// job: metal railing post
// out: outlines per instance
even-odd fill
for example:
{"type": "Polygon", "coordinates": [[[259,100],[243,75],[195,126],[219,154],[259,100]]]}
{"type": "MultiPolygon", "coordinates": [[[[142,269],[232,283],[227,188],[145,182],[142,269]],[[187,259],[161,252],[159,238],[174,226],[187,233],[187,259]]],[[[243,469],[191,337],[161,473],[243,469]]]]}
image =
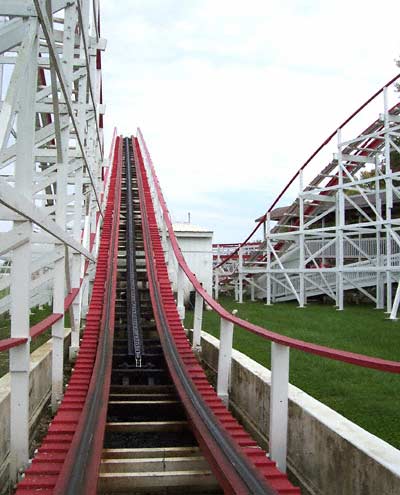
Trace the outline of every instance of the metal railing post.
{"type": "Polygon", "coordinates": [[[231,364],[233,334],[233,323],[221,317],[220,328],[220,341],[218,363],[217,392],[218,396],[227,404],[229,399],[229,387],[231,364]]]}
{"type": "Polygon", "coordinates": [[[288,395],[289,373],[289,347],[272,342],[271,345],[271,380],[270,403],[269,451],[270,458],[276,462],[278,467],[282,472],[286,471],[287,440],[288,418],[288,395]]]}
{"type": "Polygon", "coordinates": [[[203,299],[201,295],[196,291],[195,298],[194,320],[193,327],[193,342],[192,346],[193,350],[197,352],[201,352],[201,332],[202,328],[203,306],[203,299]]]}
{"type": "MultiPolygon", "coordinates": [[[[23,337],[29,339],[26,343],[14,348],[10,349],[10,384],[11,388],[10,405],[10,479],[15,482],[18,470],[27,466],[29,458],[29,406],[30,398],[29,394],[30,356],[29,315],[30,306],[29,302],[31,254],[31,236],[29,232],[29,241],[21,246],[14,250],[11,271],[11,334],[13,338],[23,337]]],[[[27,233],[32,229],[30,222],[26,222],[27,233]]]]}
{"type": "Polygon", "coordinates": [[[397,288],[394,300],[389,318],[392,320],[396,320],[397,318],[397,314],[400,302],[400,283],[399,281],[397,288]]]}
{"type": "Polygon", "coordinates": [[[385,222],[383,225],[385,229],[386,241],[386,273],[382,275],[386,283],[386,313],[391,314],[392,306],[392,297],[393,293],[392,282],[392,243],[392,219],[393,197],[393,186],[391,162],[391,141],[389,116],[388,93],[388,89],[386,86],[383,92],[384,102],[384,125],[385,129],[384,138],[385,173],[386,177],[385,182],[385,222]]]}

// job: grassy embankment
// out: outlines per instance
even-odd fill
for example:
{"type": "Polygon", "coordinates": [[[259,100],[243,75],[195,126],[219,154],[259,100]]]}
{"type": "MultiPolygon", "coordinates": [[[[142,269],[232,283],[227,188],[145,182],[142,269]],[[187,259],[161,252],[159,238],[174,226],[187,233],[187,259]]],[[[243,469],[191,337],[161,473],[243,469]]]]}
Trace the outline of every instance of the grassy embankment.
{"type": "MultiPolygon", "coordinates": [[[[392,360],[400,361],[400,322],[386,321],[384,312],[367,305],[347,306],[343,312],[336,311],[334,307],[315,303],[310,304],[304,309],[297,308],[295,303],[280,303],[269,307],[260,302],[246,302],[240,305],[229,298],[225,297],[220,299],[221,304],[230,311],[237,309],[240,317],[276,332],[310,342],[340,349],[392,360]]],[[[296,350],[291,350],[290,361],[290,382],[326,404],[352,421],[400,449],[400,430],[399,419],[400,397],[400,376],[359,367],[306,354],[296,350]]],[[[270,346],[268,342],[235,326],[234,337],[234,347],[265,366],[270,368],[270,346]]],[[[203,329],[215,336],[219,337],[219,319],[214,312],[205,311],[203,318],[203,329]]],[[[187,311],[185,326],[192,329],[193,311],[187,311]]]]}

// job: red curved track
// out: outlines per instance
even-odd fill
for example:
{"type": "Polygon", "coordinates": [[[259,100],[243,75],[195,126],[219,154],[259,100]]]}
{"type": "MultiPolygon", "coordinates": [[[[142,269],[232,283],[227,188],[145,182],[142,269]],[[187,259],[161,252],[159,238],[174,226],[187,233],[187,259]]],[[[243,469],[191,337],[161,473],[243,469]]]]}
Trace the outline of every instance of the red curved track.
{"type": "MultiPolygon", "coordinates": [[[[400,74],[397,74],[368,99],[330,134],[324,141],[308,158],[298,169],[275,199],[265,214],[261,217],[256,225],[243,242],[239,243],[237,248],[231,252],[228,256],[224,256],[221,262],[214,266],[214,269],[219,268],[232,259],[237,259],[239,250],[244,246],[249,245],[250,240],[267,219],[267,214],[272,212],[284,195],[300,174],[320,152],[336,136],[338,131],[342,129],[351,121],[378,96],[387,88],[396,82],[400,78],[400,74]]],[[[381,144],[381,140],[377,139],[367,139],[361,146],[364,150],[368,149],[368,151],[359,150],[355,155],[366,155],[370,150],[374,150],[381,144]]],[[[375,125],[379,125],[380,121],[378,120],[361,133],[361,136],[368,133],[368,130],[375,125]]],[[[304,211],[305,215],[310,214],[315,208],[315,206],[310,206],[304,211]]],[[[332,178],[327,186],[337,185],[337,178],[332,178]]],[[[400,111],[400,103],[388,111],[391,112],[400,111]]],[[[275,246],[276,252],[280,249],[283,243],[283,241],[275,246]]],[[[350,161],[347,168],[351,169],[354,165],[350,161]]],[[[379,128],[383,128],[382,123],[379,128]]],[[[326,192],[321,194],[328,194],[326,192]]]]}

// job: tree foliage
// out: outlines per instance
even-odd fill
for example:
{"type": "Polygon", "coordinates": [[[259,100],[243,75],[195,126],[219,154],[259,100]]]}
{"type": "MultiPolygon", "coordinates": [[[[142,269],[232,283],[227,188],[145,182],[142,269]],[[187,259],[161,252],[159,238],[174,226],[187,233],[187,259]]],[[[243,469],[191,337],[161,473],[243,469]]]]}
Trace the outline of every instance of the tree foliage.
{"type": "MultiPolygon", "coordinates": [[[[400,172],[400,153],[396,150],[392,150],[390,153],[390,164],[392,172],[400,172]]],[[[365,170],[361,171],[360,175],[360,179],[365,180],[363,179],[368,179],[376,177],[375,169],[371,170],[365,170]]],[[[376,186],[376,181],[372,181],[361,186],[368,189],[375,190],[376,186]]],[[[378,168],[378,175],[385,174],[385,163],[381,163],[381,164],[378,168]]],[[[380,180],[379,183],[380,189],[385,189],[385,184],[384,180],[380,180]]],[[[400,148],[400,140],[396,140],[395,143],[400,148]]]]}

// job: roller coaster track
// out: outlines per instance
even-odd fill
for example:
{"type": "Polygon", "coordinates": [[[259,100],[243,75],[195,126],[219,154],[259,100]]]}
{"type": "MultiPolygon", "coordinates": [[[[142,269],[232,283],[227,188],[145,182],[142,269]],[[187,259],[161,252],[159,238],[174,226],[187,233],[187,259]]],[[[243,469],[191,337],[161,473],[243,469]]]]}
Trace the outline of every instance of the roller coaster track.
{"type": "MultiPolygon", "coordinates": [[[[134,239],[135,235],[135,224],[133,212],[133,208],[128,207],[126,211],[126,245],[130,247],[126,250],[127,264],[127,313],[128,335],[128,349],[129,355],[134,355],[136,365],[141,366],[143,350],[143,341],[141,329],[140,315],[139,296],[136,279],[136,252],[134,239]]],[[[132,179],[133,181],[131,164],[132,158],[132,143],[128,138],[124,139],[125,165],[126,174],[125,178],[126,184],[126,205],[133,205],[132,179]]]]}
{"type": "MultiPolygon", "coordinates": [[[[388,88],[398,81],[400,74],[397,74],[359,107],[326,138],[323,142],[307,159],[290,179],[272,203],[265,214],[259,218],[256,225],[244,241],[238,244],[228,255],[221,257],[221,261],[215,264],[214,269],[220,268],[228,262],[238,259],[239,250],[245,246],[247,246],[254,235],[267,220],[267,217],[279,203],[291,186],[300,175],[341,130],[345,128],[355,117],[388,88]]],[[[354,176],[362,167],[357,158],[372,155],[383,146],[382,139],[378,139],[371,137],[372,133],[381,131],[384,127],[381,119],[378,119],[370,125],[358,136],[360,143],[356,148],[350,146],[344,150],[344,154],[352,154],[354,161],[350,158],[346,163],[346,167],[349,173],[354,176]]],[[[305,190],[317,187],[329,177],[329,180],[325,187],[335,186],[338,182],[338,174],[328,176],[337,166],[336,162],[332,161],[319,173],[315,176],[305,190]]],[[[277,232],[283,228],[287,228],[289,222],[292,217],[296,220],[289,227],[298,226],[298,219],[295,212],[297,208],[296,200],[289,208],[283,221],[278,223],[274,228],[273,232],[277,232]]],[[[318,214],[318,209],[323,203],[314,200],[314,203],[305,209],[304,214],[309,216],[318,214]]],[[[265,261],[265,256],[262,248],[260,251],[252,255],[251,259],[255,261],[265,261]]],[[[388,113],[395,116],[399,115],[400,111],[400,102],[390,108],[388,113]]],[[[275,246],[276,251],[283,251],[286,243],[282,241],[275,246]]],[[[322,191],[322,195],[333,194],[326,191],[322,191]]]]}
{"type": "MultiPolygon", "coordinates": [[[[1,71],[0,85],[6,82],[1,100],[1,141],[0,222],[12,222],[12,230],[2,233],[2,248],[14,273],[1,274],[0,291],[10,288],[10,296],[3,299],[0,310],[11,309],[11,337],[0,340],[0,352],[10,350],[11,393],[10,398],[10,436],[2,443],[10,446],[10,482],[16,482],[16,495],[81,495],[152,492],[174,493],[295,495],[301,493],[285,475],[287,452],[289,349],[293,349],[327,359],[390,373],[400,373],[400,363],[325,347],[286,337],[236,317],[217,303],[204,289],[186,263],[179,246],[148,149],[140,131],[135,139],[114,135],[109,167],[103,153],[103,106],[100,58],[107,41],[101,36],[99,1],[0,1],[2,65],[9,65],[10,73],[1,71]],[[271,344],[271,381],[268,453],[258,445],[231,414],[227,407],[232,346],[227,345],[226,331],[232,338],[235,325],[271,344]],[[209,382],[184,331],[171,286],[164,254],[168,234],[170,259],[175,260],[179,275],[186,276],[196,292],[194,340],[201,344],[197,313],[206,304],[221,320],[219,362],[225,362],[214,388],[209,382]],[[29,461],[30,394],[31,364],[29,343],[52,327],[51,404],[56,413],[33,459],[29,461]],[[53,313],[29,329],[29,309],[49,280],[53,280],[53,313]],[[78,352],[68,384],[63,388],[64,314],[71,309],[71,354],[78,352]],[[81,309],[86,311],[86,287],[90,288],[91,297],[84,330],[80,333],[81,309]],[[51,243],[50,258],[42,254],[40,245],[51,243]],[[223,388],[219,386],[221,374],[224,378],[223,388]],[[88,266],[95,267],[94,279],[88,266]]],[[[360,135],[356,147],[344,149],[346,173],[353,176],[360,168],[359,163],[382,148],[382,138],[375,138],[388,123],[379,118],[360,135]]],[[[310,183],[310,187],[335,186],[339,180],[334,160],[310,183]]],[[[336,129],[300,168],[271,205],[270,213],[300,174],[336,134],[336,129]]],[[[221,266],[231,259],[239,259],[238,253],[267,218],[265,214],[248,238],[221,260],[221,266]]],[[[338,127],[343,129],[360,111],[398,79],[397,75],[338,127]]],[[[306,215],[318,215],[318,211],[323,192],[316,201],[307,204],[306,215]]],[[[295,222],[281,227],[296,227],[296,203],[291,205],[287,217],[295,222]]],[[[400,128],[400,104],[388,111],[400,128]]],[[[262,249],[245,260],[265,259],[262,249]]],[[[283,252],[287,246],[284,239],[276,248],[283,252]]]]}
{"type": "MultiPolygon", "coordinates": [[[[136,486],[138,473],[118,472],[118,466],[134,464],[134,460],[117,458],[127,452],[131,455],[152,449],[140,448],[109,449],[107,445],[114,431],[128,431],[139,424],[130,417],[138,404],[150,404],[154,409],[161,404],[175,401],[157,401],[163,386],[173,390],[188,422],[174,421],[174,427],[187,425],[204,456],[206,464],[215,477],[217,484],[210,481],[208,470],[191,471],[206,478],[206,487],[202,486],[202,493],[263,494],[296,494],[300,493],[233,417],[208,381],[191,348],[178,313],[170,283],[155,212],[155,202],[161,207],[173,250],[180,266],[203,299],[223,318],[269,341],[327,358],[394,373],[400,373],[400,363],[337,350],[282,336],[240,319],[226,311],[204,290],[188,267],[180,251],[151,159],[140,131],[137,139],[116,137],[112,172],[104,219],[92,296],[81,346],[76,363],[62,402],[35,457],[17,487],[17,495],[46,494],[138,493],[144,485],[136,486]],[[136,265],[129,291],[137,292],[140,278],[142,291],[149,293],[150,308],[138,297],[134,303],[145,308],[141,315],[141,321],[154,322],[163,353],[155,359],[166,362],[166,385],[157,384],[154,378],[161,369],[132,368],[126,362],[118,369],[115,362],[132,359],[135,367],[136,354],[131,355],[129,348],[129,314],[125,313],[125,324],[117,325],[122,320],[118,302],[129,285],[120,278],[123,263],[126,277],[129,269],[125,261],[127,250],[136,254],[136,265]],[[129,175],[126,171],[130,163],[138,195],[128,204],[129,175]],[[109,412],[117,407],[124,409],[124,423],[113,421],[109,412]],[[128,218],[135,222],[135,236],[125,235],[128,218]],[[117,467],[117,472],[102,471],[107,462],[117,467]],[[137,263],[143,250],[145,265],[137,263]],[[123,163],[125,163],[125,177],[123,182],[123,163]],[[157,394],[150,398],[150,390],[157,394]],[[121,341],[121,330],[126,337],[121,341]],[[129,376],[137,376],[133,382],[129,376]]],[[[145,363],[151,357],[142,334],[142,355],[145,363]]],[[[139,474],[151,480],[167,473],[139,474]]],[[[188,471],[185,480],[194,489],[193,482],[188,471]]],[[[163,455],[175,449],[162,446],[163,455]]],[[[195,444],[190,446],[190,452],[198,448],[195,444]]],[[[147,425],[148,415],[140,424],[147,425]]],[[[125,294],[126,304],[130,294],[125,294]]],[[[152,455],[161,448],[155,448],[152,455]]]]}
{"type": "MultiPolygon", "coordinates": [[[[91,302],[79,354],[63,400],[45,438],[24,478],[18,485],[17,494],[45,493],[50,494],[89,494],[96,493],[107,418],[107,408],[113,365],[112,347],[116,306],[116,298],[120,213],[125,206],[128,211],[134,204],[121,205],[122,156],[130,161],[130,142],[117,138],[115,143],[114,162],[106,208],[91,302]]],[[[177,312],[164,258],[147,177],[138,140],[133,138],[133,149],[140,203],[143,238],[149,289],[154,316],[168,369],[193,433],[219,484],[225,493],[284,494],[299,494],[299,490],[291,485],[287,478],[256,444],[231,415],[208,381],[191,349],[177,312]]],[[[126,242],[132,242],[127,235],[126,242]]],[[[125,250],[131,249],[128,243],[125,250]]]]}

